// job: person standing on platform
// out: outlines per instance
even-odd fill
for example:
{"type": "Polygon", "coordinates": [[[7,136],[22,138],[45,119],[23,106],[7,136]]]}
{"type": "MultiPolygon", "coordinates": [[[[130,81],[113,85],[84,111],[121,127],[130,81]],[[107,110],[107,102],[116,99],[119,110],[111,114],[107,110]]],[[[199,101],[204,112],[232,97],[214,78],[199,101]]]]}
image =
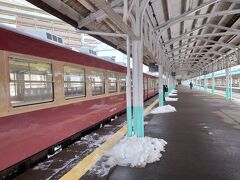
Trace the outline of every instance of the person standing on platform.
{"type": "Polygon", "coordinates": [[[189,83],[190,86],[191,91],[193,87],[193,83],[191,81],[190,84],[189,83]]]}
{"type": "Polygon", "coordinates": [[[165,99],[165,95],[167,91],[168,93],[168,86],[167,85],[163,85],[163,97],[164,103],[166,101],[165,99]]]}

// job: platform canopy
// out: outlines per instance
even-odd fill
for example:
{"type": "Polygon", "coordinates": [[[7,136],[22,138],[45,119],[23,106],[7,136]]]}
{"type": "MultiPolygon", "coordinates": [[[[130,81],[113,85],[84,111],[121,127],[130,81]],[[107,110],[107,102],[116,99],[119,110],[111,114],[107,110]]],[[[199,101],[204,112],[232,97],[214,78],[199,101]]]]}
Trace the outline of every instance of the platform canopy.
{"type": "MultiPolygon", "coordinates": [[[[215,70],[223,68],[227,58],[233,64],[238,64],[239,60],[240,26],[240,0],[27,0],[31,3],[46,11],[79,29],[86,30],[127,34],[132,39],[143,38],[143,63],[147,65],[154,63],[158,64],[159,58],[162,63],[168,64],[170,71],[176,72],[177,76],[191,75],[193,76],[203,71],[216,68],[215,70]],[[136,3],[142,4],[142,10],[144,15],[142,21],[142,37],[136,34],[132,25],[136,18],[136,9],[134,8],[136,3]]],[[[123,52],[126,52],[126,45],[124,37],[114,37],[95,35],[98,39],[123,52]]]]}

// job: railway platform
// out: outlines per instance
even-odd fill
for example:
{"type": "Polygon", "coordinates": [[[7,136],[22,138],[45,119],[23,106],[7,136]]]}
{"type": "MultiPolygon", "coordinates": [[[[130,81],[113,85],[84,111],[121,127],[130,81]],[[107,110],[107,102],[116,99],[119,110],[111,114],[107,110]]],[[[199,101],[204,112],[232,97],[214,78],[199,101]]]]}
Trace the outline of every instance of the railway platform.
{"type": "MultiPolygon", "coordinates": [[[[160,160],[154,163],[148,164],[143,168],[134,168],[117,166],[111,169],[108,175],[101,177],[92,171],[88,171],[80,178],[85,180],[100,179],[112,179],[117,180],[134,179],[147,179],[149,180],[162,179],[166,180],[171,179],[179,179],[210,180],[218,179],[231,180],[240,179],[240,174],[239,170],[240,166],[240,119],[239,104],[226,101],[223,96],[218,95],[212,96],[201,91],[188,89],[184,87],[178,87],[178,101],[174,102],[166,102],[176,108],[177,112],[160,114],[148,114],[145,118],[145,132],[146,136],[157,138],[162,138],[167,141],[166,150],[160,160]]],[[[21,175],[16,179],[31,179],[31,175],[38,175],[39,179],[47,178],[51,179],[60,178],[56,175],[51,177],[43,177],[47,173],[40,173],[49,171],[48,167],[44,170],[35,168],[21,175]]],[[[67,173],[66,169],[72,169],[65,165],[65,171],[60,171],[67,173]]]]}

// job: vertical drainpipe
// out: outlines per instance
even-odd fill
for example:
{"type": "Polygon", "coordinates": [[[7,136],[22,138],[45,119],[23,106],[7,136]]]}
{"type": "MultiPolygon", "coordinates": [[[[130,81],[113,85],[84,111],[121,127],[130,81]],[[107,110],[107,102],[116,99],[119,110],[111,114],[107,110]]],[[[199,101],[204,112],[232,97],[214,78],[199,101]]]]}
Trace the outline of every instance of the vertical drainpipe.
{"type": "Polygon", "coordinates": [[[160,66],[160,62],[158,67],[159,75],[159,105],[160,107],[164,105],[164,104],[163,95],[164,97],[163,90],[163,69],[161,65],[160,66]]]}
{"type": "Polygon", "coordinates": [[[126,95],[127,111],[127,125],[128,129],[127,132],[127,136],[130,137],[132,136],[132,126],[133,128],[132,119],[132,106],[131,89],[131,78],[130,61],[130,40],[128,35],[127,40],[127,69],[126,86],[126,95]]]}

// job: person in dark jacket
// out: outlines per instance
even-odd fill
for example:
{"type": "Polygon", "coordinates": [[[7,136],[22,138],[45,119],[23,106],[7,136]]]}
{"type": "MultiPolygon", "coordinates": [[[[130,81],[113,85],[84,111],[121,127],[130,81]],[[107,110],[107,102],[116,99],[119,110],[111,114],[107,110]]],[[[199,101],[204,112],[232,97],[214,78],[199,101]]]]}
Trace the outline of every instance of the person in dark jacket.
{"type": "Polygon", "coordinates": [[[191,81],[189,85],[190,87],[191,90],[193,87],[193,83],[191,81]]]}
{"type": "Polygon", "coordinates": [[[166,101],[165,99],[165,95],[167,91],[168,93],[168,86],[167,85],[163,85],[163,97],[164,103],[166,101]]]}

